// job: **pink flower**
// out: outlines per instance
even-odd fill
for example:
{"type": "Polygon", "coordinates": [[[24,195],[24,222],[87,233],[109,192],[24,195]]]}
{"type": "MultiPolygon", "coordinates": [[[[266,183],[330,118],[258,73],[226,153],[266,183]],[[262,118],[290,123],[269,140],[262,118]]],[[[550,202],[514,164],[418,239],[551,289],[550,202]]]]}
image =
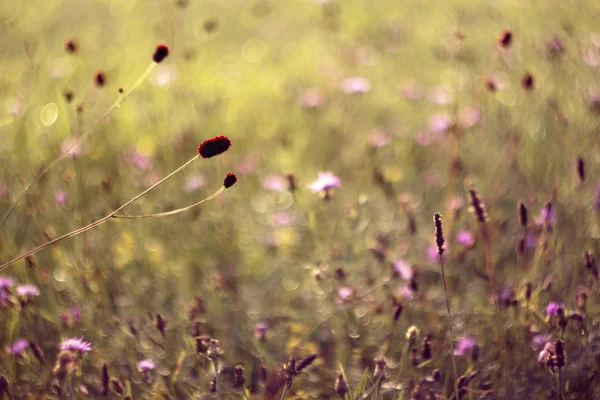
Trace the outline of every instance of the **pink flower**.
{"type": "Polygon", "coordinates": [[[391,143],[391,136],[387,133],[385,131],[378,129],[374,129],[371,133],[369,137],[369,143],[372,147],[377,148],[383,147],[391,143]]]}
{"type": "Polygon", "coordinates": [[[300,106],[306,109],[316,109],[321,107],[325,104],[326,100],[325,96],[322,91],[318,88],[309,88],[302,92],[298,98],[298,102],[300,106]]]}
{"type": "Polygon", "coordinates": [[[431,88],[428,95],[428,99],[432,104],[445,105],[452,104],[454,101],[454,95],[446,89],[441,85],[436,85],[431,88]]]}
{"type": "Polygon", "coordinates": [[[403,279],[407,281],[411,280],[414,276],[414,272],[410,264],[406,262],[406,261],[402,259],[399,259],[393,262],[393,268],[396,273],[403,279]]]}
{"type": "Polygon", "coordinates": [[[460,231],[457,235],[457,241],[462,245],[469,248],[473,246],[475,243],[475,237],[472,232],[467,230],[462,230],[464,231],[460,231]]]}
{"type": "Polygon", "coordinates": [[[321,192],[326,192],[333,188],[340,187],[341,183],[340,179],[331,172],[318,172],[318,179],[307,187],[311,190],[316,193],[321,192]]]}
{"type": "Polygon", "coordinates": [[[61,208],[66,206],[67,202],[67,195],[66,191],[62,190],[58,190],[55,194],[56,205],[61,208]]]}
{"type": "Polygon", "coordinates": [[[354,289],[350,287],[345,286],[343,287],[342,287],[337,290],[337,294],[340,299],[344,301],[347,301],[351,299],[354,294],[354,289]]]}
{"type": "Polygon", "coordinates": [[[480,122],[482,118],[482,115],[480,110],[472,106],[466,106],[461,112],[459,116],[460,121],[463,126],[467,128],[471,128],[480,122]]]}
{"type": "Polygon", "coordinates": [[[444,113],[439,113],[441,114],[436,114],[432,116],[429,120],[428,125],[428,129],[432,132],[444,132],[448,130],[452,125],[452,119],[448,114],[444,113]]]}
{"type": "Polygon", "coordinates": [[[345,93],[352,94],[363,94],[369,92],[371,88],[370,82],[366,79],[362,77],[350,77],[342,80],[342,89],[345,93]]]}
{"type": "Polygon", "coordinates": [[[195,173],[187,177],[184,184],[184,190],[188,192],[192,192],[198,190],[204,186],[205,186],[207,181],[205,177],[199,173],[195,173]]]}
{"type": "Polygon", "coordinates": [[[287,190],[287,181],[282,176],[276,175],[268,175],[263,178],[262,183],[264,189],[273,191],[277,191],[281,192],[287,190]]]}

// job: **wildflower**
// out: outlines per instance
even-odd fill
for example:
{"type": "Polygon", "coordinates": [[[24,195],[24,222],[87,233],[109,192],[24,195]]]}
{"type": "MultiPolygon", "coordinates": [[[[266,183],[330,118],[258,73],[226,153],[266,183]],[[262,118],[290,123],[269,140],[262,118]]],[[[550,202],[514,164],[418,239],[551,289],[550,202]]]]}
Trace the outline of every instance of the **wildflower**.
{"type": "Polygon", "coordinates": [[[197,190],[203,187],[207,182],[206,178],[202,175],[197,173],[191,175],[185,180],[184,189],[188,192],[192,192],[197,190]]]}
{"type": "Polygon", "coordinates": [[[446,105],[454,103],[454,95],[450,92],[442,85],[436,85],[431,88],[428,95],[428,99],[430,103],[435,104],[442,105],[446,105]]]}
{"type": "Polygon", "coordinates": [[[57,207],[61,208],[67,205],[67,195],[66,191],[62,190],[58,190],[55,194],[55,198],[57,207]]]}
{"type": "Polygon", "coordinates": [[[223,185],[225,188],[229,188],[234,185],[237,181],[237,179],[236,175],[232,173],[228,173],[225,178],[223,184],[223,185]]]}
{"type": "Polygon", "coordinates": [[[325,96],[322,91],[318,88],[309,88],[304,91],[300,94],[298,98],[298,102],[300,106],[306,109],[316,109],[321,107],[325,104],[326,100],[325,96]]]}
{"type": "Polygon", "coordinates": [[[549,342],[551,340],[552,336],[551,334],[547,333],[539,333],[535,335],[534,335],[532,340],[531,343],[531,347],[533,351],[538,351],[544,348],[545,344],[549,342]]]}
{"type": "Polygon", "coordinates": [[[522,77],[521,82],[522,87],[526,90],[532,90],[534,87],[534,77],[529,73],[527,73],[522,77]]]}
{"type": "Polygon", "coordinates": [[[564,309],[564,304],[562,304],[551,301],[548,305],[546,309],[547,317],[549,319],[553,317],[557,317],[559,315],[559,311],[560,309],[564,309]]]}
{"type": "Polygon", "coordinates": [[[434,217],[435,233],[436,238],[437,252],[441,257],[445,249],[444,248],[445,238],[444,240],[442,225],[442,221],[441,217],[439,213],[435,213],[434,217]]]}
{"type": "Polygon", "coordinates": [[[324,192],[326,195],[331,189],[342,186],[341,185],[340,179],[331,172],[319,172],[318,175],[318,179],[314,182],[308,186],[310,190],[316,193],[319,192],[324,192]]]}
{"type": "Polygon", "coordinates": [[[40,292],[38,287],[32,284],[24,284],[16,286],[16,291],[18,295],[23,297],[30,298],[34,296],[39,296],[40,292]]]}
{"type": "Polygon", "coordinates": [[[432,116],[429,120],[428,125],[428,130],[435,133],[444,132],[450,129],[452,125],[452,118],[448,114],[444,113],[439,113],[441,114],[436,114],[432,116]]]}
{"type": "Polygon", "coordinates": [[[169,53],[169,49],[166,45],[162,44],[159,44],[156,48],[152,58],[155,63],[159,63],[165,59],[168,55],[169,53]]]}
{"type": "Polygon", "coordinates": [[[87,353],[92,350],[91,343],[83,341],[83,337],[81,338],[69,338],[60,343],[59,348],[62,350],[79,351],[83,353],[87,353]]]}
{"type": "Polygon", "coordinates": [[[342,89],[345,93],[352,94],[363,94],[369,92],[371,88],[370,82],[366,79],[362,77],[350,77],[343,80],[341,85],[342,89]]]}
{"type": "Polygon", "coordinates": [[[454,355],[458,355],[461,356],[466,354],[472,351],[478,347],[475,338],[468,336],[466,336],[459,339],[456,344],[454,348],[454,355]]]}
{"type": "Polygon", "coordinates": [[[403,279],[407,281],[411,280],[414,276],[414,272],[411,266],[405,260],[399,259],[395,261],[394,261],[392,265],[393,265],[393,270],[403,279]]]}
{"type": "Polygon", "coordinates": [[[15,284],[15,282],[13,278],[5,276],[0,276],[0,290],[5,289],[7,289],[14,286],[15,284]]]}
{"type": "Polygon", "coordinates": [[[17,355],[21,353],[26,350],[29,346],[29,342],[25,339],[24,338],[20,338],[16,340],[9,346],[8,347],[7,351],[12,354],[17,355]]]}
{"type": "Polygon", "coordinates": [[[462,230],[464,231],[460,231],[457,235],[457,241],[462,245],[468,248],[470,248],[474,246],[475,242],[475,237],[471,231],[467,230],[462,230]]]}
{"type": "Polygon", "coordinates": [[[145,359],[145,360],[138,361],[137,364],[138,371],[143,372],[148,372],[154,369],[156,364],[155,363],[155,362],[149,359],[145,359]]]}
{"type": "Polygon", "coordinates": [[[538,225],[543,225],[549,229],[551,229],[555,221],[555,213],[553,203],[549,202],[544,205],[540,211],[540,215],[536,218],[535,223],[538,225]]]}
{"type": "Polygon", "coordinates": [[[371,133],[369,137],[369,144],[374,148],[380,148],[385,146],[391,143],[391,136],[387,133],[385,131],[378,129],[374,129],[371,133]]]}
{"type": "Polygon", "coordinates": [[[261,342],[264,342],[266,338],[266,334],[268,330],[268,326],[266,323],[262,322],[261,323],[257,323],[255,327],[255,336],[259,338],[261,342]]]}
{"type": "Polygon", "coordinates": [[[478,194],[474,189],[470,188],[468,191],[470,197],[471,205],[470,211],[474,213],[480,223],[484,223],[487,218],[487,213],[485,207],[478,194]]]}
{"type": "Polygon", "coordinates": [[[466,106],[460,113],[459,118],[461,125],[466,128],[471,128],[476,125],[480,122],[482,118],[482,114],[480,110],[472,106],[466,106]]]}
{"type": "Polygon", "coordinates": [[[354,293],[354,289],[350,287],[346,286],[342,287],[337,290],[337,294],[340,299],[344,301],[347,301],[351,299],[354,293]]]}
{"type": "Polygon", "coordinates": [[[198,149],[198,153],[204,158],[210,158],[225,152],[230,148],[231,144],[230,139],[226,136],[221,135],[206,140],[199,145],[198,149]]]}

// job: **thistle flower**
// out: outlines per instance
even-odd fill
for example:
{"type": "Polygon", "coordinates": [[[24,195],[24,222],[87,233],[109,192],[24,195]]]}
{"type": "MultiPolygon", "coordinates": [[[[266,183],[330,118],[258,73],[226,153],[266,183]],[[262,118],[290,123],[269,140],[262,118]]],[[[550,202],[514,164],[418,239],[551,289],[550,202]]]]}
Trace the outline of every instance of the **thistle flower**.
{"type": "Polygon", "coordinates": [[[204,158],[208,158],[216,156],[223,153],[229,149],[231,145],[231,141],[227,136],[221,135],[206,140],[199,145],[198,150],[198,154],[204,158]]]}
{"type": "Polygon", "coordinates": [[[162,61],[167,57],[169,53],[169,49],[166,45],[162,44],[159,44],[156,48],[152,58],[153,62],[158,63],[162,61]]]}
{"type": "Polygon", "coordinates": [[[145,359],[137,362],[137,367],[138,371],[146,373],[154,369],[156,365],[155,362],[149,359],[145,359]]]}
{"type": "Polygon", "coordinates": [[[476,340],[472,337],[468,336],[464,336],[458,340],[455,346],[454,351],[454,355],[462,356],[472,351],[478,347],[476,340]]]}
{"type": "Polygon", "coordinates": [[[20,338],[16,340],[9,346],[8,345],[7,351],[12,354],[16,355],[20,354],[26,350],[29,346],[29,342],[25,339],[24,338],[20,338]]]}
{"type": "Polygon", "coordinates": [[[564,304],[558,303],[551,301],[548,305],[546,309],[547,316],[547,320],[553,317],[558,317],[559,313],[559,310],[562,309],[564,310],[564,304]]]}
{"type": "Polygon", "coordinates": [[[318,172],[318,179],[314,182],[308,186],[310,190],[316,193],[323,192],[328,193],[331,189],[342,186],[341,185],[340,179],[331,172],[318,172]]]}
{"type": "Polygon", "coordinates": [[[0,276],[0,290],[5,289],[7,289],[14,286],[15,284],[15,282],[13,278],[6,276],[0,276]]]}
{"type": "Polygon", "coordinates": [[[38,287],[32,284],[21,284],[23,285],[18,285],[16,288],[16,293],[20,296],[28,298],[30,298],[34,296],[39,296],[40,292],[38,287]]]}
{"type": "Polygon", "coordinates": [[[85,342],[82,337],[80,338],[69,338],[62,341],[59,345],[60,350],[79,351],[83,353],[87,353],[91,351],[92,347],[90,342],[85,342]]]}
{"type": "Polygon", "coordinates": [[[237,181],[238,180],[236,175],[232,173],[228,173],[225,178],[223,184],[223,185],[225,188],[229,188],[234,185],[237,181]]]}

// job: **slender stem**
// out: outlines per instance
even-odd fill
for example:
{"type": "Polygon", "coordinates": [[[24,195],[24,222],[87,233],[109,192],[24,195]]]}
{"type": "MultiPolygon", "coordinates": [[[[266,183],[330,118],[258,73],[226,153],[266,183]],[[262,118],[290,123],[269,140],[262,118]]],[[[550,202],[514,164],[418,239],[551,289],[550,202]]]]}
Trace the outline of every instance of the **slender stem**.
{"type": "Polygon", "coordinates": [[[194,157],[164,178],[123,205],[102,218],[83,227],[49,241],[27,252],[12,260],[0,265],[0,271],[15,263],[27,257],[32,255],[45,248],[67,238],[72,237],[89,230],[101,224],[114,217],[117,213],[149,192],[160,185],[164,182],[196,160],[200,156],[198,154],[194,157]]]}
{"type": "Polygon", "coordinates": [[[140,219],[156,217],[168,216],[178,214],[184,212],[202,204],[215,198],[225,190],[225,188],[223,185],[221,188],[210,196],[192,205],[174,210],[166,212],[149,214],[139,215],[113,215],[112,218],[121,219],[140,219]]]}
{"type": "Polygon", "coordinates": [[[456,363],[454,353],[454,337],[452,325],[452,319],[451,314],[445,274],[443,259],[442,255],[440,253],[439,257],[442,273],[442,277],[445,295],[448,316],[449,326],[449,330],[451,349],[452,362],[454,378],[454,382],[455,398],[458,399],[459,395],[458,386],[457,382],[458,378],[456,363]]]}
{"type": "Polygon", "coordinates": [[[71,150],[92,133],[94,132],[95,128],[117,109],[127,97],[129,97],[152,72],[158,64],[153,61],[128,91],[117,99],[115,103],[96,121],[92,127],[78,138],[65,150],[34,178],[17,197],[0,222],[0,227],[2,227],[5,222],[15,208],[20,202],[34,184],[36,183],[49,172],[49,170],[65,158],[71,150]]]}
{"type": "Polygon", "coordinates": [[[287,392],[290,386],[291,386],[291,382],[287,383],[286,384],[286,385],[282,393],[282,395],[280,399],[280,400],[284,400],[287,392]]]}

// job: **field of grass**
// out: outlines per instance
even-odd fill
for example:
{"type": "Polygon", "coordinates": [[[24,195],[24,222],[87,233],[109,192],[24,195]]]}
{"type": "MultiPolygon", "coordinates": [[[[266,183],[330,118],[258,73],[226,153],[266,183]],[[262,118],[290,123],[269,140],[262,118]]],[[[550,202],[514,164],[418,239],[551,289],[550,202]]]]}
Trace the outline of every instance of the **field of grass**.
{"type": "Polygon", "coordinates": [[[0,8],[0,399],[418,399],[600,399],[600,287],[596,260],[600,246],[600,2],[589,0],[575,2],[331,0],[4,0],[0,8]],[[232,147],[213,158],[200,157],[113,216],[113,212],[195,157],[201,142],[224,134],[232,147]],[[173,215],[136,219],[122,217],[168,212],[195,204],[222,188],[228,172],[239,180],[209,201],[173,215]],[[52,240],[106,217],[106,222],[53,244],[52,240]],[[156,57],[159,43],[168,46],[167,58],[156,57]],[[443,233],[434,226],[434,213],[440,213],[443,233]],[[40,250],[14,263],[9,262],[39,246],[40,250]]]}

